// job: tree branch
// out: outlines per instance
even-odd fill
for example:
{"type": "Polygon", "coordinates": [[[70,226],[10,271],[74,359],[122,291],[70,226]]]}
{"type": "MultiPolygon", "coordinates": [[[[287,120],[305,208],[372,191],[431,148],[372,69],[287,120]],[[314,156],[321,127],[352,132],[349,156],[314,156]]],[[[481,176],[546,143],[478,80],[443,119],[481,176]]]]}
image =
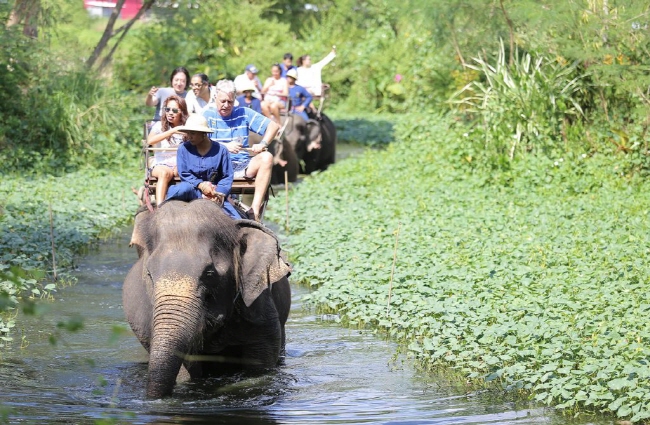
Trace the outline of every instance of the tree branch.
{"type": "Polygon", "coordinates": [[[142,15],[152,7],[156,0],[146,0],[140,9],[135,16],[124,25],[116,30],[112,35],[113,37],[121,32],[121,34],[119,38],[113,46],[108,54],[102,61],[99,67],[100,72],[102,70],[109,64],[112,57],[118,46],[125,37],[128,32],[137,20],[139,20],[142,15]]]}
{"type": "Polygon", "coordinates": [[[113,35],[113,29],[116,21],[118,17],[125,2],[125,0],[117,0],[116,6],[114,8],[102,36],[89,59],[87,60],[86,65],[87,68],[91,68],[94,64],[106,46],[109,40],[113,35]]]}

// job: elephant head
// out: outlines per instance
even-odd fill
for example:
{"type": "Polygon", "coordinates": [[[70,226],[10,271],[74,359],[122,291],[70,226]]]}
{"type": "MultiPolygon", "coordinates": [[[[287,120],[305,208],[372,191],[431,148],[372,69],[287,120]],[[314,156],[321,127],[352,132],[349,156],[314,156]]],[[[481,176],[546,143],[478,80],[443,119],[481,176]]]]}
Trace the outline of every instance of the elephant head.
{"type": "Polygon", "coordinates": [[[150,354],[147,393],[149,398],[156,398],[170,394],[183,364],[192,378],[201,376],[206,363],[195,360],[224,352],[231,346],[250,342],[250,346],[257,347],[253,360],[264,367],[274,365],[277,361],[290,302],[287,277],[291,269],[283,258],[276,238],[272,233],[256,223],[246,220],[235,221],[225,215],[215,203],[205,200],[197,200],[189,203],[174,201],[163,203],[153,214],[146,210],[139,212],[136,217],[131,244],[137,247],[139,259],[128,274],[123,287],[123,300],[126,316],[135,334],[150,354]],[[282,290],[272,293],[273,283],[282,282],[282,290]]]}
{"type": "Polygon", "coordinates": [[[317,136],[312,136],[317,133],[312,132],[311,149],[307,149],[302,159],[304,166],[303,172],[309,174],[315,171],[325,171],[331,164],[335,163],[336,155],[336,146],[337,140],[336,129],[330,118],[322,112],[316,117],[309,119],[308,125],[316,126],[318,130],[317,136]]]}

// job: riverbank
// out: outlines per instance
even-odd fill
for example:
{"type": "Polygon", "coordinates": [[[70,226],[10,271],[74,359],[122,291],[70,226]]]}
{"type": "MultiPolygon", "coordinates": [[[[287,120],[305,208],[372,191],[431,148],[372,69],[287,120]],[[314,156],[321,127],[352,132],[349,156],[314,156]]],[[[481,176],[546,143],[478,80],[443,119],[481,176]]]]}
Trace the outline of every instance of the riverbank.
{"type": "Polygon", "coordinates": [[[294,277],[316,289],[309,298],[322,312],[337,313],[342,323],[350,327],[373,328],[399,342],[428,368],[450,367],[478,386],[491,382],[569,412],[603,412],[640,422],[650,416],[650,369],[648,365],[650,330],[644,315],[650,304],[648,293],[650,185],[637,175],[625,176],[618,156],[570,154],[551,159],[525,157],[505,171],[476,167],[471,158],[460,155],[464,132],[444,119],[427,116],[400,120],[395,127],[396,141],[387,148],[344,161],[300,184],[291,194],[290,234],[288,250],[295,265],[294,277]]]}
{"type": "Polygon", "coordinates": [[[64,284],[73,279],[69,273],[74,269],[78,256],[84,253],[101,238],[112,235],[130,221],[137,206],[137,200],[129,188],[140,184],[141,171],[135,168],[120,170],[98,170],[89,168],[57,177],[50,176],[26,177],[15,175],[5,175],[0,183],[0,232],[3,236],[0,242],[0,293],[7,294],[0,298],[0,313],[5,312],[0,318],[0,347],[12,340],[11,330],[16,325],[12,318],[16,304],[29,298],[44,298],[56,291],[57,284],[64,284]],[[56,272],[58,282],[52,283],[56,272]]]}

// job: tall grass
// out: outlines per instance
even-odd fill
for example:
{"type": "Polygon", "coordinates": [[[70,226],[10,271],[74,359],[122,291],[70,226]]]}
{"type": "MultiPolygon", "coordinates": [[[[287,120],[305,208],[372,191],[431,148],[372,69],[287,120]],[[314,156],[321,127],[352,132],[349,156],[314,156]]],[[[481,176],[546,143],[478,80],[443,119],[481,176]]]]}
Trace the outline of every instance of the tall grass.
{"type": "Polygon", "coordinates": [[[581,102],[585,89],[585,80],[575,64],[566,64],[543,57],[534,57],[527,53],[516,52],[511,66],[502,41],[494,65],[487,59],[479,57],[465,67],[478,73],[480,78],[470,82],[455,94],[451,101],[456,108],[474,123],[471,143],[481,144],[486,154],[499,163],[512,160],[519,154],[531,152],[550,154],[565,149],[567,141],[567,127],[584,116],[581,102]]]}

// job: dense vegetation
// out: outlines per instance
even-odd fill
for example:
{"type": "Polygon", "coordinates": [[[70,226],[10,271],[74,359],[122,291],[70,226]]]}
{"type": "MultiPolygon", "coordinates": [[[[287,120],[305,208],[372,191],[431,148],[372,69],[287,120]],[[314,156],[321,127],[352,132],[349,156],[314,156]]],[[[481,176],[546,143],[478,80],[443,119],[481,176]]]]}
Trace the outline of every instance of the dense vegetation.
{"type": "MultiPolygon", "coordinates": [[[[152,113],[141,102],[150,85],[167,85],[170,70],[182,64],[215,80],[237,75],[251,61],[261,69],[261,79],[286,51],[319,59],[335,44],[339,55],[322,73],[333,89],[330,107],[342,139],[388,148],[336,166],[300,186],[292,199],[291,252],[302,280],[318,288],[311,299],[323,309],[340,312],[342,321],[353,326],[373,326],[400,341],[431,367],[451,366],[473,382],[497,381],[506,388],[527,391],[538,400],[570,409],[606,411],[638,421],[648,417],[647,327],[641,319],[646,311],[647,216],[648,128],[650,124],[649,4],[630,0],[515,1],[511,0],[325,0],[310,9],[301,0],[203,0],[199,2],[157,2],[147,20],[134,25],[107,67],[85,65],[107,22],[89,18],[77,2],[15,0],[0,3],[0,64],[0,98],[6,110],[0,117],[1,211],[0,280],[3,312],[24,294],[38,296],[53,289],[48,216],[51,201],[59,267],[69,268],[87,244],[129,218],[132,195],[122,208],[121,194],[137,182],[140,123],[152,113]],[[11,26],[10,12],[23,4],[41,8],[11,26]],[[396,233],[399,237],[394,276],[392,264],[396,233]]],[[[8,338],[10,319],[0,322],[0,338],[8,338]]]]}
{"type": "MultiPolygon", "coordinates": [[[[308,297],[321,311],[338,314],[342,323],[353,327],[374,329],[397,340],[428,367],[450,367],[474,385],[494,381],[504,388],[532,394],[535,400],[574,411],[610,412],[637,420],[650,418],[650,328],[644,316],[650,307],[648,288],[650,186],[639,177],[621,178],[619,164],[606,155],[566,155],[554,159],[530,157],[516,163],[509,171],[473,171],[456,151],[468,142],[462,126],[451,124],[448,118],[419,115],[400,119],[395,130],[398,139],[386,149],[350,159],[302,183],[291,194],[289,253],[296,265],[296,279],[317,289],[308,297]]],[[[282,199],[280,195],[275,218],[282,223],[282,199]]]]}

